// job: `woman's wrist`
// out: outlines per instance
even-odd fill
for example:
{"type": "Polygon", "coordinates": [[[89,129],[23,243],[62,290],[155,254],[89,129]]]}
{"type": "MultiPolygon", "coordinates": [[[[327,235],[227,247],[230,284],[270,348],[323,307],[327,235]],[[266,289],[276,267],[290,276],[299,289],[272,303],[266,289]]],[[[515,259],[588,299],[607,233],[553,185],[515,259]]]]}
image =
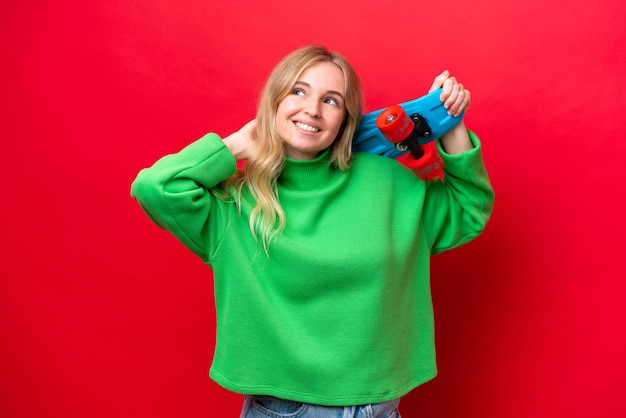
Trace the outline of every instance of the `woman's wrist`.
{"type": "Polygon", "coordinates": [[[441,146],[446,153],[450,155],[458,154],[469,150],[473,148],[473,146],[463,120],[440,138],[441,146]]]}

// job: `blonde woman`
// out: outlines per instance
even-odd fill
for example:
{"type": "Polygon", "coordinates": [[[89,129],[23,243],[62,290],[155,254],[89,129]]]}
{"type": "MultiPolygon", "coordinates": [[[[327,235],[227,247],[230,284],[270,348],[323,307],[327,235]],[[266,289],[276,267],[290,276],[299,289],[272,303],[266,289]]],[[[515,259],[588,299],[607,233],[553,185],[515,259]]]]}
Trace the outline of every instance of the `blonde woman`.
{"type": "MultiPolygon", "coordinates": [[[[479,139],[461,122],[438,141],[445,164],[446,180],[425,183],[393,159],[352,151],[351,142],[362,113],[362,95],[359,81],[351,65],[340,55],[319,45],[293,51],[274,68],[262,93],[256,119],[224,139],[212,132],[139,173],[130,192],[156,224],[166,229],[214,269],[217,339],[210,375],[220,386],[245,395],[241,417],[399,417],[398,406],[401,397],[436,375],[433,316],[429,282],[430,255],[465,244],[482,232],[492,211],[494,195],[483,163],[479,139]],[[243,170],[237,172],[237,162],[246,160],[243,170]]],[[[430,90],[443,87],[441,98],[451,114],[459,115],[471,102],[470,92],[446,71],[435,78],[430,90]]]]}

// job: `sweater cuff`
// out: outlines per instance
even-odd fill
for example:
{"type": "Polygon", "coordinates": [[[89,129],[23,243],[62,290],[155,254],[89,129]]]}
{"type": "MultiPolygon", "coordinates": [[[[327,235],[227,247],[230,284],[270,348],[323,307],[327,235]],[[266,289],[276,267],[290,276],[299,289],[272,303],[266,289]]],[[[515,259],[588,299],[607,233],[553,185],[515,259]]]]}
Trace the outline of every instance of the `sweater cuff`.
{"type": "Polygon", "coordinates": [[[185,160],[190,162],[189,166],[183,171],[188,175],[200,181],[204,185],[211,188],[216,179],[223,180],[235,174],[237,167],[234,155],[230,151],[226,146],[219,135],[213,133],[209,133],[184,148],[179,154],[181,156],[185,155],[185,160]]]}
{"type": "Polygon", "coordinates": [[[468,130],[468,134],[473,147],[472,149],[456,154],[447,154],[442,147],[440,141],[437,141],[437,146],[444,164],[444,171],[453,174],[457,174],[463,177],[463,173],[474,172],[479,167],[484,168],[482,156],[482,148],[480,140],[474,132],[468,130]]]}

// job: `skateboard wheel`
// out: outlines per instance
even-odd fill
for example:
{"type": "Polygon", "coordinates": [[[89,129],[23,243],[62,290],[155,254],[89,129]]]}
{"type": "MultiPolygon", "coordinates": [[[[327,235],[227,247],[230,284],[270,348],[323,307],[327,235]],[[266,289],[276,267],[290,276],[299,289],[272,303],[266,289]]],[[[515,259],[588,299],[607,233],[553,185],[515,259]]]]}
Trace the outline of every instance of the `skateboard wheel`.
{"type": "Polygon", "coordinates": [[[410,153],[402,155],[397,160],[409,168],[420,178],[425,181],[428,181],[437,178],[443,179],[444,176],[443,171],[444,164],[436,145],[436,142],[431,142],[421,146],[425,154],[416,159],[410,153]]]}
{"type": "Polygon", "coordinates": [[[393,143],[398,143],[403,141],[409,137],[412,133],[414,128],[414,123],[402,107],[398,105],[394,105],[387,108],[379,114],[376,120],[376,127],[380,130],[387,140],[393,143]]]}

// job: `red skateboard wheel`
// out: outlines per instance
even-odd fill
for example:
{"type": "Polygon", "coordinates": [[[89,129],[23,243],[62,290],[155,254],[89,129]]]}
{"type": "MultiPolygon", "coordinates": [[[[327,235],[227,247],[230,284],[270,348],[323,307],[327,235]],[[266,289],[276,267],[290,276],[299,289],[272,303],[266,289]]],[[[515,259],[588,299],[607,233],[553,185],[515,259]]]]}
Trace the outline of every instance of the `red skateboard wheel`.
{"type": "Polygon", "coordinates": [[[397,158],[401,163],[408,167],[420,178],[425,181],[428,181],[437,178],[443,179],[444,175],[443,170],[444,165],[435,141],[421,146],[425,153],[420,158],[415,159],[411,153],[404,154],[397,158]]]}
{"type": "Polygon", "coordinates": [[[387,140],[393,143],[397,143],[401,142],[410,136],[414,128],[414,124],[408,115],[400,105],[394,105],[387,108],[382,112],[379,115],[376,120],[376,126],[383,134],[387,140]]]}

